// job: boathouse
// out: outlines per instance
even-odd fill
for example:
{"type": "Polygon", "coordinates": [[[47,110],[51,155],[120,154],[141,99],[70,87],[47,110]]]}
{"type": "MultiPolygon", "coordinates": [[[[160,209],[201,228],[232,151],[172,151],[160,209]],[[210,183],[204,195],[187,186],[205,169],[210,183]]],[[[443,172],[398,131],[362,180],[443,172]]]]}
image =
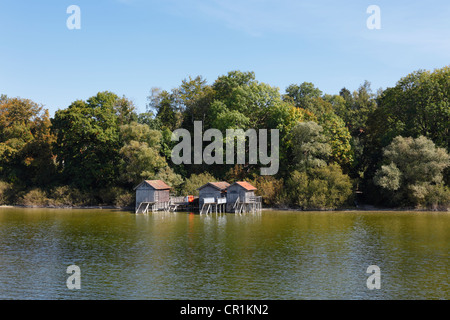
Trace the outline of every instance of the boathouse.
{"type": "Polygon", "coordinates": [[[206,209],[206,212],[219,209],[225,211],[226,202],[226,198],[227,188],[231,185],[227,182],[221,181],[223,182],[209,182],[197,189],[199,192],[199,210],[202,214],[206,209]]]}
{"type": "Polygon", "coordinates": [[[167,210],[169,205],[170,199],[170,191],[171,187],[161,180],[145,180],[133,189],[136,191],[136,198],[135,213],[147,213],[151,211],[167,210]]]}
{"type": "Polygon", "coordinates": [[[234,183],[227,188],[227,211],[239,213],[251,211],[256,211],[261,210],[262,198],[255,195],[256,187],[247,182],[243,181],[239,181],[234,183]]]}

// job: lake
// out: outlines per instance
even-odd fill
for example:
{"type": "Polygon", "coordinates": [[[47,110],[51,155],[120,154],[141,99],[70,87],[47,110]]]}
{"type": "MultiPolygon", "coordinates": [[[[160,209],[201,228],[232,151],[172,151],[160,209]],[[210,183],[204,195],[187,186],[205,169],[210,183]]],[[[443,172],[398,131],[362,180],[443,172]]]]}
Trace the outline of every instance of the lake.
{"type": "Polygon", "coordinates": [[[0,208],[0,299],[268,299],[285,300],[308,299],[450,299],[449,270],[449,236],[450,214],[446,212],[314,212],[266,211],[255,215],[201,215],[189,213],[155,213],[147,215],[136,215],[130,212],[111,210],[93,210],[0,208]],[[65,272],[70,264],[80,267],[81,289],[69,290],[65,282],[72,275],[65,272]],[[367,280],[372,274],[366,270],[371,264],[380,268],[380,289],[368,290],[367,280]]]}

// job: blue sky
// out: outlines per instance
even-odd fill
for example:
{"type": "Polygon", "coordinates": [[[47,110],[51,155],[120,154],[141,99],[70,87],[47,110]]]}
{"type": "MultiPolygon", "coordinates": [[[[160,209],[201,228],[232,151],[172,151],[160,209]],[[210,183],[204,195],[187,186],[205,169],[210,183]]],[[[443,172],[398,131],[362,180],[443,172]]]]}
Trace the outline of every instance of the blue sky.
{"type": "Polygon", "coordinates": [[[394,86],[400,78],[418,69],[436,69],[450,64],[450,0],[413,1],[317,0],[313,1],[273,0],[163,0],[156,1],[130,0],[9,1],[2,0],[0,4],[0,92],[12,97],[19,96],[46,105],[52,116],[56,110],[63,109],[77,99],[86,99],[100,91],[108,90],[132,99],[140,112],[144,112],[148,96],[153,86],[168,90],[178,86],[186,77],[202,75],[210,84],[219,76],[232,70],[255,71],[257,80],[280,88],[281,93],[292,83],[312,82],[325,93],[336,94],[344,86],[353,91],[366,80],[371,81],[373,90],[394,86]],[[67,7],[73,4],[81,8],[81,30],[70,30],[66,27],[67,7]],[[378,5],[381,10],[381,30],[369,30],[365,24],[370,15],[366,11],[370,5],[378,5]]]}

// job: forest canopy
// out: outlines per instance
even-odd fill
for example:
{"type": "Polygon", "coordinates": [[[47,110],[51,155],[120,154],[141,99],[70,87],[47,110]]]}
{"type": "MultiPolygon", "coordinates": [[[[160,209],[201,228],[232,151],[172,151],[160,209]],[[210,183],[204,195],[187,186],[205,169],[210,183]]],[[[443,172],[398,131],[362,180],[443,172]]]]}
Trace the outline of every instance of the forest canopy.
{"type": "MultiPolygon", "coordinates": [[[[121,206],[133,205],[134,197],[132,190],[142,179],[161,179],[173,187],[173,193],[179,195],[194,194],[200,185],[211,180],[247,180],[256,186],[266,205],[295,207],[303,209],[330,209],[359,206],[363,204],[424,208],[448,208],[450,204],[449,152],[450,144],[450,66],[432,71],[418,70],[400,79],[395,86],[374,93],[368,80],[353,92],[343,87],[338,94],[325,94],[311,82],[292,84],[282,93],[279,88],[258,81],[254,72],[231,71],[210,83],[201,76],[182,80],[179,86],[169,90],[151,87],[145,112],[139,114],[129,98],[105,91],[84,100],[76,100],[50,117],[44,106],[25,98],[0,96],[0,204],[47,205],[60,206],[106,204],[121,206]],[[182,128],[194,135],[194,121],[202,121],[204,131],[212,128],[220,130],[225,138],[226,129],[279,129],[279,170],[275,176],[260,176],[260,164],[246,162],[242,164],[173,164],[170,153],[177,142],[171,140],[173,131],[182,128]]],[[[245,143],[246,160],[249,151],[245,143]]]]}

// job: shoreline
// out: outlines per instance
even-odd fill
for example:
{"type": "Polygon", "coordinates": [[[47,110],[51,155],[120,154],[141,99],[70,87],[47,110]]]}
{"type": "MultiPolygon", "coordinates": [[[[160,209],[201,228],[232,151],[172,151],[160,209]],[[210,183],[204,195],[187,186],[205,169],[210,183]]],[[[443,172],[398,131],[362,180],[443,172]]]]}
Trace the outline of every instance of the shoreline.
{"type": "Polygon", "coordinates": [[[110,210],[129,211],[133,211],[134,213],[134,208],[132,207],[120,207],[107,205],[101,206],[35,206],[15,205],[0,205],[0,209],[3,208],[12,208],[33,209],[64,209],[66,210],[81,209],[110,210]]]}
{"type": "MultiPolygon", "coordinates": [[[[418,208],[389,208],[377,207],[370,205],[365,205],[358,207],[347,207],[335,209],[312,209],[304,210],[299,208],[279,207],[263,207],[261,211],[275,211],[298,212],[384,212],[388,211],[407,212],[450,212],[450,208],[434,209],[430,209],[426,208],[422,209],[418,208]]],[[[76,210],[80,209],[83,210],[108,210],[129,211],[134,213],[134,207],[121,207],[109,205],[100,206],[36,206],[14,205],[0,205],[0,209],[5,208],[12,208],[35,209],[53,209],[76,210]]]]}

